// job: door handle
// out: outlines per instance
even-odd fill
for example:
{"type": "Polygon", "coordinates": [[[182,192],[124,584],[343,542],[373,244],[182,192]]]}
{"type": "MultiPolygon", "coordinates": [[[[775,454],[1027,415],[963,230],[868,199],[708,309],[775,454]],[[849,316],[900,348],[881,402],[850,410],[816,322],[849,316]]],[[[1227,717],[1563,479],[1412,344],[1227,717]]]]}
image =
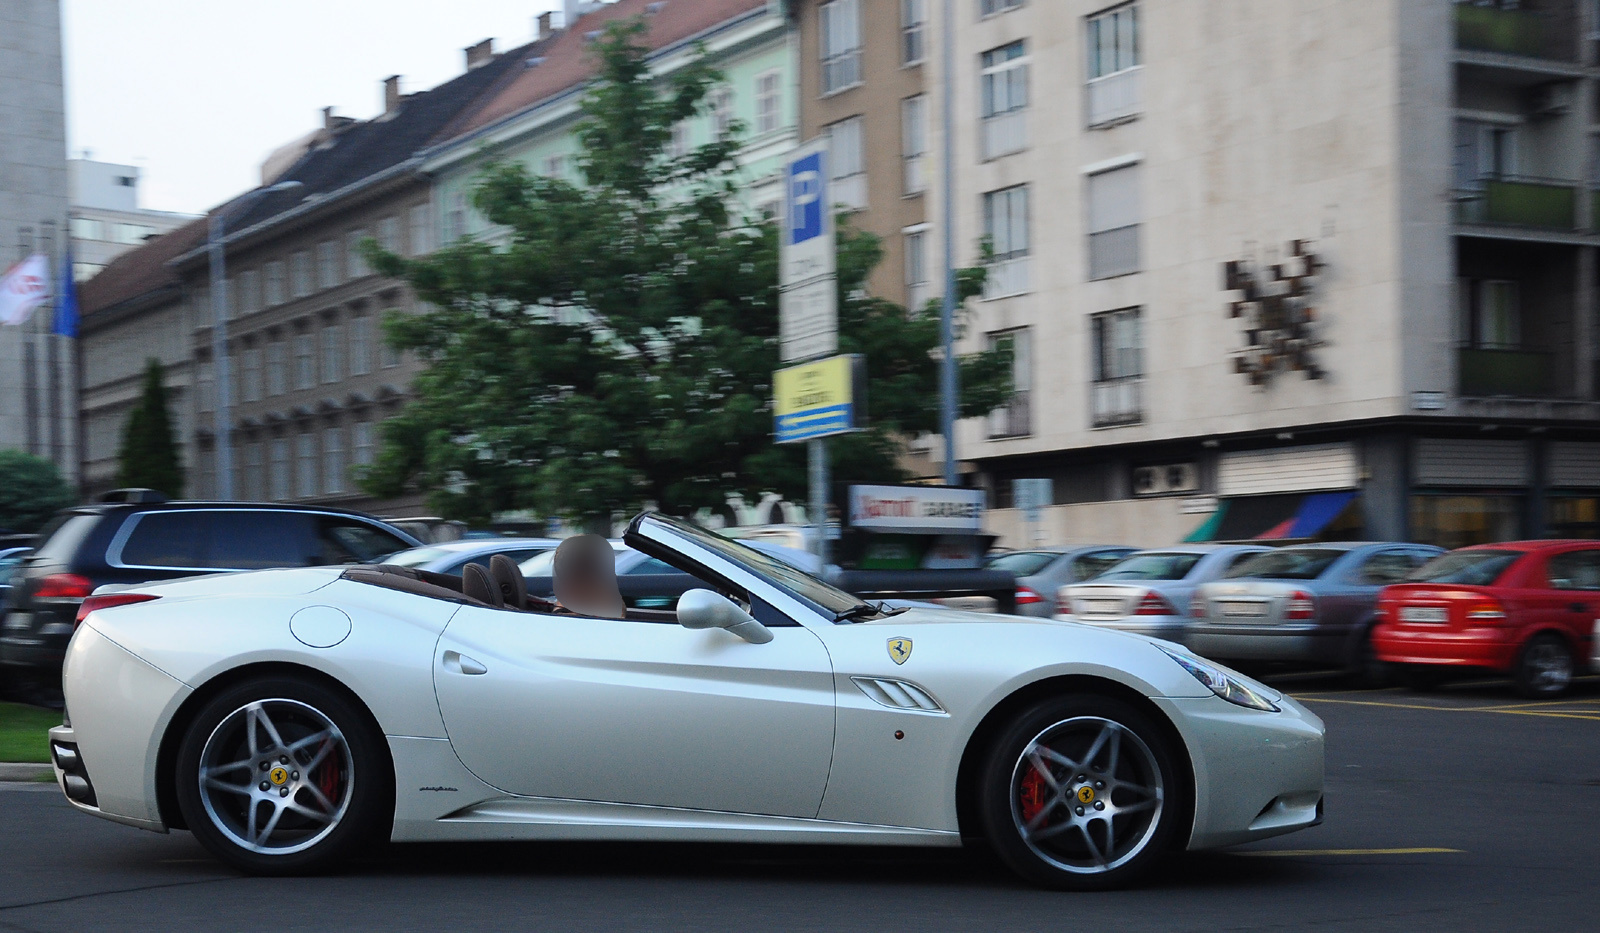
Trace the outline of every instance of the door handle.
{"type": "Polygon", "coordinates": [[[452,650],[448,650],[443,653],[442,663],[446,670],[467,675],[480,675],[487,672],[486,666],[474,659],[452,650]]]}
{"type": "Polygon", "coordinates": [[[1588,605],[1581,603],[1573,603],[1568,605],[1571,612],[1582,613],[1588,611],[1588,605]]]}

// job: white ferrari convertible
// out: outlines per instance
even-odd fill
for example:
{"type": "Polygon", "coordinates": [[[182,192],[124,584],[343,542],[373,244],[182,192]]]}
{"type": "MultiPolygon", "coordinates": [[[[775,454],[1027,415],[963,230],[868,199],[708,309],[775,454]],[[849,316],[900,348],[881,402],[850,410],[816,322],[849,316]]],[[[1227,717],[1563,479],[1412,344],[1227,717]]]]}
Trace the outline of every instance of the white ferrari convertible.
{"type": "Polygon", "coordinates": [[[698,578],[673,611],[628,609],[621,619],[581,616],[528,597],[511,562],[456,577],[386,566],[275,570],[191,578],[89,597],[65,659],[66,723],[49,733],[58,782],[78,810],[148,830],[188,829],[219,859],[247,872],[278,874],[330,869],[373,840],[669,840],[951,846],[982,840],[1019,874],[1047,887],[1088,888],[1124,884],[1169,850],[1225,846],[1314,826],[1322,820],[1324,725],[1291,699],[1166,642],[1067,622],[869,604],[755,550],[654,512],[634,519],[626,543],[698,578]]]}

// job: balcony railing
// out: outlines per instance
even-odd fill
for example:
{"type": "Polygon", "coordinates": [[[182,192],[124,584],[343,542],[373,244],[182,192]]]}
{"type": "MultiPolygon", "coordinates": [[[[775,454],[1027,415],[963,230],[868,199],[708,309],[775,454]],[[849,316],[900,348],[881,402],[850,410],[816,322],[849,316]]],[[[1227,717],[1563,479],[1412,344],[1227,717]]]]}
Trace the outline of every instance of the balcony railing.
{"type": "Polygon", "coordinates": [[[1087,124],[1091,127],[1106,125],[1124,120],[1136,115],[1142,111],[1141,82],[1142,66],[1137,66],[1092,80],[1088,81],[1086,100],[1087,124]]]}
{"type": "Polygon", "coordinates": [[[981,125],[981,139],[982,159],[988,160],[1020,151],[1027,146],[1026,110],[1016,110],[995,115],[983,119],[981,125]]]}
{"type": "Polygon", "coordinates": [[[1456,44],[1460,49],[1562,61],[1575,61],[1577,56],[1575,9],[1563,15],[1543,11],[1486,7],[1468,3],[1456,3],[1455,8],[1456,44]]]}
{"type": "Polygon", "coordinates": [[[988,434],[989,438],[1002,438],[1026,436],[1031,433],[1031,417],[1030,394],[1027,389],[1015,391],[1009,404],[990,413],[989,417],[988,434]]]}
{"type": "Polygon", "coordinates": [[[1096,381],[1091,388],[1091,412],[1093,427],[1104,427],[1137,423],[1142,421],[1142,376],[1131,376],[1096,381]]]}
{"type": "Polygon", "coordinates": [[[1552,372],[1553,354],[1544,350],[1461,347],[1458,351],[1458,372],[1459,394],[1466,397],[1490,397],[1501,396],[1535,398],[1548,397],[1554,394],[1552,372]]]}
{"type": "Polygon", "coordinates": [[[983,298],[988,299],[1000,298],[1025,293],[1030,290],[1029,257],[1024,254],[1009,258],[996,260],[988,265],[983,298]]]}
{"type": "Polygon", "coordinates": [[[1569,232],[1577,229],[1577,186],[1570,182],[1524,178],[1502,177],[1482,180],[1480,187],[1458,190],[1456,194],[1456,216],[1459,223],[1533,228],[1569,232]]]}

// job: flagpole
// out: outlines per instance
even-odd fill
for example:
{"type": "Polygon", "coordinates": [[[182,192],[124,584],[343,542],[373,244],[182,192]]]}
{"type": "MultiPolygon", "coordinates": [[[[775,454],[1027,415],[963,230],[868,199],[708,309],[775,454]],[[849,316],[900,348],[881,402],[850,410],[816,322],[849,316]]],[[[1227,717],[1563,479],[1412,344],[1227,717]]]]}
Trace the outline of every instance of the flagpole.
{"type": "MultiPolygon", "coordinates": [[[[51,461],[64,473],[67,469],[62,448],[61,415],[61,400],[57,330],[57,318],[61,309],[62,294],[51,295],[50,330],[44,335],[48,386],[48,400],[47,425],[51,461]]],[[[44,231],[45,253],[49,261],[54,261],[56,250],[53,221],[45,221],[40,225],[44,231]]]]}

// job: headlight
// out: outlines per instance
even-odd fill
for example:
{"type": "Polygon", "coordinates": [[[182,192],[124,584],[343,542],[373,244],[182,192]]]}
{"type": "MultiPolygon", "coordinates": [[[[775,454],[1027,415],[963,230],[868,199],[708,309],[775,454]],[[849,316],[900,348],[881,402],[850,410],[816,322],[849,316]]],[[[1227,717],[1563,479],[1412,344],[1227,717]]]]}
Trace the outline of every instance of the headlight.
{"type": "Polygon", "coordinates": [[[1279,712],[1280,708],[1271,700],[1244,682],[1240,675],[1187,654],[1172,651],[1162,647],[1164,652],[1220,698],[1243,707],[1265,711],[1279,712]]]}

